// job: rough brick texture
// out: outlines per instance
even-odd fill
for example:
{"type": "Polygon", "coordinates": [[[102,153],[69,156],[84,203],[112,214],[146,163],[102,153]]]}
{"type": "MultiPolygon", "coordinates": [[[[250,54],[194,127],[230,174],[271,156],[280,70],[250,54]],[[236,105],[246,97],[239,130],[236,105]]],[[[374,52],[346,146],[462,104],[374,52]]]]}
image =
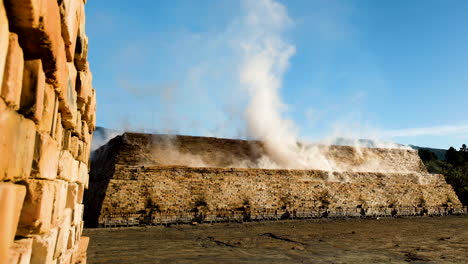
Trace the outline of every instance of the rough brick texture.
{"type": "Polygon", "coordinates": [[[1,235],[0,242],[0,263],[24,264],[29,263],[85,263],[86,257],[87,238],[81,241],[83,207],[82,203],[84,188],[87,187],[89,150],[86,146],[91,145],[93,129],[95,103],[93,98],[94,92],[90,78],[91,74],[87,59],[87,38],[85,34],[84,0],[0,0],[0,211],[1,235]],[[73,154],[68,150],[73,147],[73,154]],[[81,118],[86,113],[86,119],[81,118]]]}

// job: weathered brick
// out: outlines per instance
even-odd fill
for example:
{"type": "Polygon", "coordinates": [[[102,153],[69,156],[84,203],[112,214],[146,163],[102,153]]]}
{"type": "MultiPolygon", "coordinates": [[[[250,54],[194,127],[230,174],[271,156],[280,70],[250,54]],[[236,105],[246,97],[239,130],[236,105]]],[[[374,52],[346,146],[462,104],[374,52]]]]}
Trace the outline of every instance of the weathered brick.
{"type": "Polygon", "coordinates": [[[76,42],[75,53],[74,58],[74,62],[76,66],[79,71],[85,71],[88,67],[87,63],[88,49],[88,39],[85,32],[85,17],[84,15],[80,18],[80,22],[78,32],[78,36],[76,42]]]}
{"type": "Polygon", "coordinates": [[[9,33],[9,40],[8,53],[6,57],[6,61],[4,70],[3,81],[1,89],[1,95],[9,106],[15,110],[19,110],[21,95],[23,75],[24,60],[23,53],[18,41],[18,36],[13,33],[9,33]]]}
{"type": "Polygon", "coordinates": [[[78,136],[81,140],[82,136],[82,121],[81,114],[78,110],[76,117],[76,126],[73,132],[73,135],[78,136]]]}
{"type": "Polygon", "coordinates": [[[72,263],[78,263],[85,264],[86,262],[86,253],[89,243],[89,237],[81,236],[79,239],[79,244],[77,248],[76,249],[72,263]]]}
{"type": "Polygon", "coordinates": [[[88,170],[88,166],[86,163],[82,162],[80,162],[79,167],[79,177],[78,182],[84,184],[85,188],[88,188],[89,177],[88,170]]]}
{"type": "Polygon", "coordinates": [[[72,136],[71,138],[70,151],[76,160],[77,158],[78,160],[79,146],[79,138],[76,136],[72,136]]]}
{"type": "Polygon", "coordinates": [[[55,121],[55,127],[54,131],[55,131],[53,136],[54,140],[58,143],[60,149],[64,148],[63,143],[64,129],[61,122],[61,115],[59,112],[55,121]]]}
{"type": "Polygon", "coordinates": [[[55,128],[55,119],[57,118],[58,100],[54,89],[51,85],[47,84],[44,91],[44,104],[42,116],[39,124],[38,131],[46,133],[53,137],[53,132],[55,128]]]}
{"type": "Polygon", "coordinates": [[[70,181],[73,182],[79,182],[79,164],[80,162],[74,159],[73,158],[72,165],[71,177],[70,181]]]}
{"type": "Polygon", "coordinates": [[[47,78],[47,82],[51,84],[59,90],[66,86],[67,79],[65,45],[61,33],[60,12],[57,0],[7,0],[8,16],[13,23],[10,27],[11,30],[19,35],[19,39],[26,59],[42,59],[44,66],[44,71],[47,78]]]}
{"type": "MultiPolygon", "coordinates": [[[[65,150],[69,150],[71,153],[72,139],[72,135],[71,130],[67,129],[64,129],[63,131],[62,148],[65,150]]],[[[73,156],[73,153],[72,154],[73,156]]]]}
{"type": "Polygon", "coordinates": [[[75,239],[75,232],[76,232],[75,228],[71,227],[67,230],[69,230],[69,233],[67,245],[67,249],[71,249],[75,247],[76,240],[75,239]]]}
{"type": "Polygon", "coordinates": [[[77,72],[73,64],[74,63],[67,63],[67,81],[65,86],[59,92],[59,107],[61,114],[63,127],[69,129],[74,129],[76,125],[77,105],[77,93],[75,89],[76,80],[77,72]]]}
{"type": "Polygon", "coordinates": [[[17,228],[19,218],[23,204],[25,196],[26,190],[24,186],[10,183],[0,183],[0,234],[2,234],[0,237],[0,260],[7,262],[4,260],[8,259],[10,245],[13,243],[15,235],[17,228]]]}
{"type": "Polygon", "coordinates": [[[77,101],[78,99],[78,108],[80,112],[81,112],[83,116],[85,114],[86,106],[90,99],[92,86],[92,76],[91,72],[87,71],[80,71],[78,72],[76,88],[78,96],[77,101]]]}
{"type": "Polygon", "coordinates": [[[0,4],[0,83],[4,82],[3,81],[3,76],[6,59],[9,43],[9,24],[5,8],[2,1],[0,4]]]}
{"type": "Polygon", "coordinates": [[[54,258],[55,246],[57,241],[58,233],[58,227],[50,230],[47,234],[36,235],[32,236],[33,240],[31,262],[31,264],[55,264],[54,258]]]}
{"type": "Polygon", "coordinates": [[[24,238],[16,240],[15,240],[13,244],[10,248],[10,258],[8,263],[17,264],[29,264],[31,260],[32,250],[33,239],[31,238],[24,238]]]}
{"type": "Polygon", "coordinates": [[[72,177],[73,173],[77,173],[72,171],[74,168],[73,163],[74,165],[74,159],[72,155],[69,151],[65,150],[60,151],[60,155],[58,167],[58,178],[63,180],[70,181],[72,180],[72,177]]]}
{"type": "Polygon", "coordinates": [[[83,201],[83,198],[85,186],[84,184],[78,184],[78,191],[77,202],[80,203],[83,201]]]}
{"type": "MultiPolygon", "coordinates": [[[[66,250],[57,260],[57,263],[55,264],[70,264],[68,263],[78,264],[80,264],[74,261],[73,260],[73,253],[74,253],[73,249],[68,249],[70,250],[66,250]]],[[[86,263],[81,263],[84,264],[86,263]]]]}
{"type": "Polygon", "coordinates": [[[1,98],[0,100],[0,111],[1,115],[0,122],[0,180],[6,180],[19,181],[27,178],[30,176],[33,157],[34,153],[35,135],[36,133],[34,124],[31,120],[23,118],[23,117],[14,111],[9,109],[1,98]]]}
{"type": "Polygon", "coordinates": [[[54,198],[54,203],[52,215],[52,223],[51,223],[54,227],[60,224],[61,218],[63,214],[66,207],[67,198],[68,186],[68,182],[59,180],[56,180],[55,188],[55,192],[56,194],[54,198]]]}
{"type": "Polygon", "coordinates": [[[20,112],[26,116],[31,118],[37,123],[39,122],[42,116],[44,96],[45,78],[42,68],[41,60],[29,60],[24,63],[23,79],[21,96],[20,105],[20,112]]]}
{"type": "Polygon", "coordinates": [[[55,188],[55,182],[46,180],[26,180],[27,189],[26,195],[21,213],[17,234],[21,236],[26,236],[30,234],[37,234],[50,232],[51,222],[56,186],[55,188]]]}
{"type": "Polygon", "coordinates": [[[84,204],[75,204],[75,206],[73,212],[73,220],[72,225],[76,226],[79,225],[83,217],[84,204]]]}
{"type": "Polygon", "coordinates": [[[68,186],[66,208],[74,209],[75,205],[79,203],[81,203],[81,201],[78,201],[79,187],[77,183],[70,183],[68,186]]]}
{"type": "Polygon", "coordinates": [[[40,24],[40,20],[42,4],[41,1],[35,0],[4,0],[8,13],[10,19],[11,27],[14,28],[39,28],[40,24]]]}
{"type": "Polygon", "coordinates": [[[59,232],[57,242],[55,249],[54,258],[56,259],[66,252],[67,248],[68,241],[70,233],[69,230],[71,228],[72,220],[72,213],[73,215],[72,209],[66,208],[63,212],[61,222],[59,228],[59,232]]]}
{"type": "Polygon", "coordinates": [[[53,138],[47,134],[43,133],[37,133],[36,138],[35,149],[33,163],[33,169],[31,175],[36,178],[50,179],[54,179],[57,177],[59,154],[60,154],[57,142],[53,138]]]}
{"type": "Polygon", "coordinates": [[[63,0],[60,5],[60,11],[62,23],[62,36],[64,40],[66,49],[67,61],[73,62],[73,58],[75,53],[75,48],[78,31],[80,23],[80,18],[82,17],[84,10],[84,3],[80,0],[63,0]]]}

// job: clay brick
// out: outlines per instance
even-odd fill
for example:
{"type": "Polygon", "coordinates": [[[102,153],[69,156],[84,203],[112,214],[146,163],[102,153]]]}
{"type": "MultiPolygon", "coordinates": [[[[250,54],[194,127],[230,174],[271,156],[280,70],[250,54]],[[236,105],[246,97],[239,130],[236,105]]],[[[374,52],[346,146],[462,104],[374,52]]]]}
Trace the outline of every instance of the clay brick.
{"type": "Polygon", "coordinates": [[[84,184],[84,185],[86,189],[88,188],[89,176],[88,171],[88,167],[86,163],[82,162],[80,162],[79,167],[79,177],[78,182],[84,184]]]}
{"type": "Polygon", "coordinates": [[[80,224],[80,223],[83,218],[84,205],[82,204],[76,204],[73,211],[73,220],[72,225],[76,226],[80,224]]]}
{"type": "Polygon", "coordinates": [[[73,167],[74,162],[74,158],[70,152],[66,150],[61,150],[60,155],[58,167],[58,178],[63,180],[70,181],[72,180],[72,175],[77,173],[78,172],[73,172],[74,166],[73,167]]]}
{"type": "Polygon", "coordinates": [[[59,107],[61,114],[63,127],[69,129],[74,129],[76,125],[77,105],[77,93],[75,89],[76,85],[77,71],[72,63],[67,63],[67,80],[66,84],[63,88],[59,93],[59,107]]]}
{"type": "Polygon", "coordinates": [[[54,254],[54,258],[56,259],[66,252],[69,237],[68,237],[70,233],[69,230],[71,228],[72,218],[72,213],[73,215],[72,209],[71,209],[66,208],[63,212],[61,222],[59,228],[59,232],[57,241],[54,254]]]}
{"type": "Polygon", "coordinates": [[[44,104],[43,111],[41,119],[38,130],[42,132],[46,133],[53,137],[54,133],[53,132],[55,128],[55,119],[57,118],[58,102],[55,91],[53,87],[47,84],[44,91],[44,104]]]}
{"type": "Polygon", "coordinates": [[[13,28],[38,28],[40,25],[41,7],[42,9],[41,1],[35,0],[4,0],[6,6],[8,10],[8,14],[10,19],[12,29],[13,28]]]}
{"type": "Polygon", "coordinates": [[[62,148],[65,150],[67,150],[71,151],[72,141],[72,134],[70,130],[66,129],[63,130],[62,148]]]}
{"type": "Polygon", "coordinates": [[[8,54],[7,54],[1,90],[1,95],[9,106],[15,110],[19,110],[21,95],[23,75],[24,60],[23,53],[18,41],[18,36],[13,33],[9,33],[9,39],[8,54]]]}
{"type": "Polygon", "coordinates": [[[73,159],[72,164],[72,172],[70,181],[73,182],[78,182],[79,180],[79,161],[73,159]]]}
{"type": "MultiPolygon", "coordinates": [[[[31,234],[47,233],[50,229],[56,187],[55,186],[56,182],[45,180],[27,180],[26,196],[21,213],[17,234],[17,235],[24,236],[31,234]]],[[[33,254],[34,256],[34,249],[33,254]]]]}
{"type": "Polygon", "coordinates": [[[72,227],[68,229],[69,233],[67,245],[67,249],[71,249],[75,247],[76,240],[75,239],[75,232],[76,232],[75,228],[72,227]]]}
{"type": "Polygon", "coordinates": [[[79,187],[77,183],[70,183],[68,186],[66,208],[74,209],[75,205],[79,203],[81,203],[81,201],[78,201],[79,187]]]}
{"type": "Polygon", "coordinates": [[[78,245],[79,246],[75,247],[75,251],[73,255],[72,263],[81,264],[85,264],[86,262],[86,253],[89,243],[89,237],[79,236],[77,241],[78,245]]]}
{"type": "Polygon", "coordinates": [[[83,142],[87,144],[87,143],[91,143],[91,138],[92,136],[89,131],[89,128],[86,122],[84,121],[82,121],[82,131],[81,133],[83,142]]]}
{"type": "Polygon", "coordinates": [[[23,239],[15,240],[13,244],[10,248],[10,258],[8,263],[17,264],[29,264],[31,260],[32,250],[33,239],[31,238],[21,238],[23,239]]]}
{"type": "Polygon", "coordinates": [[[76,88],[78,96],[77,101],[78,99],[78,108],[80,112],[84,115],[86,109],[86,105],[89,101],[92,94],[91,92],[92,86],[92,76],[91,72],[87,71],[80,71],[78,72],[76,88]]]}
{"type": "Polygon", "coordinates": [[[71,139],[71,143],[69,149],[72,154],[75,158],[76,159],[78,158],[79,144],[79,138],[76,136],[72,136],[71,139]]]}
{"type": "Polygon", "coordinates": [[[60,154],[57,142],[51,137],[47,134],[41,133],[37,133],[36,137],[35,150],[34,154],[32,176],[36,178],[50,179],[54,179],[57,177],[59,154],[60,154]]]}
{"type": "Polygon", "coordinates": [[[86,157],[87,157],[87,153],[85,151],[86,147],[83,141],[79,140],[78,143],[78,149],[77,156],[77,160],[88,163],[87,162],[86,157]]]}
{"type": "Polygon", "coordinates": [[[0,234],[2,234],[0,237],[0,260],[6,262],[6,259],[8,259],[10,245],[13,243],[16,231],[19,218],[23,204],[25,196],[26,190],[24,186],[10,183],[0,183],[0,228],[0,234]]]}
{"type": "Polygon", "coordinates": [[[61,33],[60,12],[57,0],[7,0],[9,20],[13,22],[10,29],[19,35],[19,39],[26,59],[42,59],[44,66],[44,71],[48,82],[58,89],[65,87],[67,81],[65,45],[61,33]]]}
{"type": "Polygon", "coordinates": [[[1,98],[0,101],[0,111],[1,115],[0,122],[0,180],[4,180],[19,181],[28,178],[30,175],[34,152],[35,130],[34,122],[23,117],[7,107],[1,98]]]}
{"type": "Polygon", "coordinates": [[[73,135],[78,136],[80,138],[82,138],[82,122],[81,113],[79,112],[77,112],[76,119],[76,126],[73,132],[73,135]]]}
{"type": "Polygon", "coordinates": [[[55,192],[56,194],[54,198],[54,203],[52,215],[52,223],[51,223],[54,227],[60,224],[61,218],[63,214],[66,207],[67,198],[68,186],[68,182],[57,180],[55,186],[55,192]]]}
{"type": "Polygon", "coordinates": [[[31,118],[37,123],[39,122],[42,116],[44,95],[45,79],[44,73],[43,73],[41,60],[29,60],[24,63],[23,79],[21,96],[20,105],[20,112],[26,116],[31,118]]]}
{"type": "Polygon", "coordinates": [[[77,202],[80,203],[83,201],[84,191],[85,188],[84,184],[78,184],[78,191],[77,202]]]}
{"type": "Polygon", "coordinates": [[[55,229],[51,229],[49,233],[40,235],[36,235],[32,236],[33,240],[31,262],[31,264],[56,264],[53,258],[58,235],[58,228],[53,228],[55,229]]]}
{"type": "MultiPolygon", "coordinates": [[[[74,261],[73,260],[73,249],[69,249],[71,250],[67,250],[60,256],[61,257],[57,259],[57,263],[55,264],[71,264],[69,263],[77,264],[79,264],[74,261]]],[[[83,264],[85,264],[84,262],[83,264]]]]}
{"type": "Polygon", "coordinates": [[[55,132],[53,136],[53,137],[58,144],[60,149],[64,148],[63,144],[64,138],[63,140],[64,133],[64,129],[61,122],[61,115],[59,112],[55,121],[55,132]]]}
{"type": "Polygon", "coordinates": [[[7,53],[8,52],[9,40],[9,23],[6,12],[2,1],[2,3],[0,3],[0,83],[4,82],[3,81],[3,76],[7,53]]]}
{"type": "Polygon", "coordinates": [[[80,0],[63,0],[60,5],[60,10],[62,26],[62,36],[64,40],[66,48],[67,61],[73,62],[73,58],[75,53],[75,48],[78,31],[80,24],[80,19],[83,15],[84,9],[84,3],[80,0]]]}
{"type": "Polygon", "coordinates": [[[95,129],[95,121],[96,101],[96,96],[94,88],[93,90],[92,88],[91,93],[90,100],[86,107],[86,111],[84,117],[82,118],[86,121],[87,121],[90,131],[94,131],[95,129]]]}

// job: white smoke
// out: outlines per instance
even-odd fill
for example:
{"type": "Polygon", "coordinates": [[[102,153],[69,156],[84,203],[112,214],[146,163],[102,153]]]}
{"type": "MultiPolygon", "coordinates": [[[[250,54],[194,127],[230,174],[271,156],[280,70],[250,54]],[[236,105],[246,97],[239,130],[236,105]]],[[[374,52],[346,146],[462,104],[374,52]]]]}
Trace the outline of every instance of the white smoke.
{"type": "Polygon", "coordinates": [[[279,93],[282,83],[283,76],[288,68],[290,58],[295,54],[295,47],[286,41],[283,36],[286,29],[292,25],[292,21],[288,16],[286,8],[273,0],[250,0],[245,2],[247,13],[243,20],[243,25],[245,29],[245,33],[240,42],[243,58],[240,70],[240,81],[247,91],[250,100],[246,111],[247,129],[250,136],[262,141],[270,158],[281,167],[288,168],[307,168],[314,167],[318,169],[329,169],[326,159],[314,148],[304,148],[299,145],[295,124],[290,120],[284,119],[282,115],[286,106],[282,103],[279,93]],[[323,165],[318,167],[311,163],[323,165]]]}
{"type": "MultiPolygon", "coordinates": [[[[249,101],[246,111],[247,129],[249,136],[262,141],[269,157],[262,157],[259,167],[267,168],[316,169],[331,171],[339,171],[346,169],[328,156],[330,137],[321,144],[311,144],[299,143],[296,126],[292,121],[284,118],[284,111],[288,107],[281,101],[280,92],[283,77],[289,66],[289,61],[296,51],[295,46],[288,42],[284,36],[287,29],[294,23],[288,15],[285,7],[274,0],[244,0],[246,13],[240,24],[243,28],[239,43],[243,57],[240,67],[240,82],[247,92],[249,101]]],[[[379,169],[380,157],[372,158],[367,156],[368,160],[367,164],[363,164],[359,168],[374,171],[379,169]]],[[[360,148],[367,143],[357,140],[353,140],[351,145],[355,147],[357,156],[362,156],[360,148]]],[[[385,144],[378,140],[372,140],[374,147],[399,147],[391,143],[385,144]]]]}

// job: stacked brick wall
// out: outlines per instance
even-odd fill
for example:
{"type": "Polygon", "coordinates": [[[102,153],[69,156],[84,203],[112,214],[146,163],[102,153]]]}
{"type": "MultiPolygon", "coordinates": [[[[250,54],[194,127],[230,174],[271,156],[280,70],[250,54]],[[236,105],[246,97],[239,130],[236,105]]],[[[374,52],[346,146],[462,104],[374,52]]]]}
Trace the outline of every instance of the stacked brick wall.
{"type": "Polygon", "coordinates": [[[0,263],[85,263],[88,238],[81,236],[83,228],[83,194],[88,185],[88,168],[92,134],[95,128],[95,92],[91,85],[92,77],[87,60],[88,40],[85,31],[84,0],[0,0],[0,263]]]}
{"type": "MultiPolygon", "coordinates": [[[[85,192],[85,223],[90,226],[106,225],[106,220],[115,221],[125,224],[142,221],[157,222],[163,217],[173,219],[168,221],[176,221],[177,217],[192,219],[202,214],[215,216],[227,212],[242,211],[252,217],[266,211],[287,212],[354,209],[360,208],[369,213],[373,210],[387,210],[389,214],[394,212],[396,208],[431,213],[454,209],[465,210],[451,187],[440,174],[429,174],[422,165],[416,151],[402,150],[362,149],[363,155],[379,156],[386,167],[395,169],[386,172],[297,170],[246,168],[231,168],[199,167],[166,165],[163,148],[157,144],[166,144],[165,136],[127,133],[114,139],[93,153],[90,178],[90,189],[85,192]]],[[[225,154],[231,161],[233,156],[242,157],[256,156],[249,153],[252,142],[222,139],[180,136],[172,139],[171,144],[177,147],[177,151],[183,157],[191,150],[206,158],[206,165],[209,156],[221,157],[225,154]]],[[[351,147],[330,147],[332,158],[342,163],[355,164],[358,159],[351,147]]],[[[220,165],[222,160],[212,159],[211,164],[220,165]]]]}

